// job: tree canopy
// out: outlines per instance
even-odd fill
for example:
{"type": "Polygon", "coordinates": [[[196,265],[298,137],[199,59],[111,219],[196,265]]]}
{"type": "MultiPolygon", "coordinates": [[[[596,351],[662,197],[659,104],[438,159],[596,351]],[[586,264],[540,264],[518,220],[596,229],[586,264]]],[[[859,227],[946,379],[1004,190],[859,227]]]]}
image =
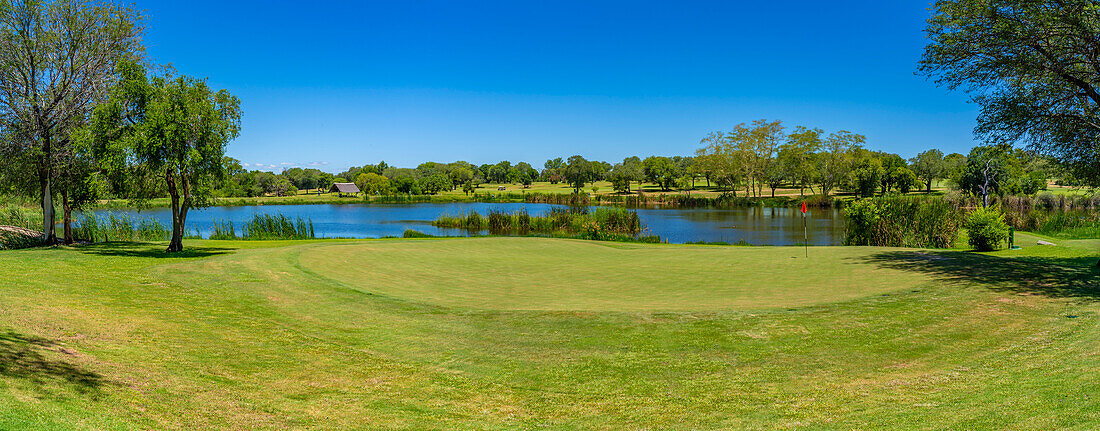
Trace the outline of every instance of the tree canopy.
{"type": "Polygon", "coordinates": [[[992,144],[1025,143],[1055,159],[1077,178],[1093,186],[1100,186],[1100,58],[1100,5],[1094,0],[937,0],[933,6],[933,13],[926,30],[929,41],[918,70],[945,86],[970,92],[981,108],[976,133],[992,144]]]}
{"type": "MultiPolygon", "coordinates": [[[[203,80],[167,73],[150,77],[143,66],[136,63],[123,63],[121,67],[123,78],[108,101],[96,108],[90,132],[104,157],[113,160],[109,165],[126,170],[138,178],[161,178],[170,197],[173,220],[172,237],[167,252],[181,251],[187,213],[192,208],[201,208],[213,204],[215,187],[223,181],[225,147],[240,131],[240,101],[225,90],[214,91],[203,80]]],[[[149,188],[150,182],[134,183],[139,188],[149,188]]]]}

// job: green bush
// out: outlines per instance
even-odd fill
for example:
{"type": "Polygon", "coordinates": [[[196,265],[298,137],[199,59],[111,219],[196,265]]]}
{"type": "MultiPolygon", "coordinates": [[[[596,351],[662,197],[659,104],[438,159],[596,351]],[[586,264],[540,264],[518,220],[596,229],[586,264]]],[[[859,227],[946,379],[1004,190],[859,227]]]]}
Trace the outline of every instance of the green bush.
{"type": "Polygon", "coordinates": [[[998,249],[1007,242],[1010,231],[1009,227],[1006,223],[1004,214],[996,209],[987,207],[974,210],[968,217],[966,225],[968,232],[968,243],[978,251],[990,251],[998,249]]]}

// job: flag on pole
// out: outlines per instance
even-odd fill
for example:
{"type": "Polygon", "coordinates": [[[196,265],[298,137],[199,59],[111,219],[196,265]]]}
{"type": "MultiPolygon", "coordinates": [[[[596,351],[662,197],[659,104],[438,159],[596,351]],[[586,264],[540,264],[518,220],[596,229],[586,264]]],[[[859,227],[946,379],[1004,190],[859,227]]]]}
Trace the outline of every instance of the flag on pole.
{"type": "Polygon", "coordinates": [[[806,257],[808,258],[808,236],[806,224],[806,220],[807,206],[805,201],[803,201],[800,209],[803,216],[804,240],[804,249],[806,257]]]}

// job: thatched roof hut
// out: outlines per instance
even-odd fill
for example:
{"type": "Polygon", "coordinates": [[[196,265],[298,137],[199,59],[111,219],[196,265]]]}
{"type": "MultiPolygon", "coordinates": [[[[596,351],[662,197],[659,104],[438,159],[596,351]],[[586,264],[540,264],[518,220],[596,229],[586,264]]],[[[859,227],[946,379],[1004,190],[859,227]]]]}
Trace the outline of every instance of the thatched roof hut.
{"type": "Polygon", "coordinates": [[[328,192],[333,193],[338,193],[342,196],[346,194],[354,195],[360,193],[360,189],[353,183],[334,183],[328,192]]]}

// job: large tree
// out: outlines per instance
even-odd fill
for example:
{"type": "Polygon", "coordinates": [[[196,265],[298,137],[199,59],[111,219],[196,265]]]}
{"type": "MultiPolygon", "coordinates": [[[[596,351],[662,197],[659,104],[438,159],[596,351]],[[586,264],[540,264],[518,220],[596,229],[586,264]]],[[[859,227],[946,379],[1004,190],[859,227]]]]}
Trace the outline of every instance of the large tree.
{"type": "Polygon", "coordinates": [[[992,143],[1025,143],[1060,162],[1075,177],[1093,186],[1100,186],[1100,38],[1100,4],[1095,0],[937,0],[933,6],[933,13],[926,30],[930,40],[920,65],[920,71],[952,89],[959,88],[972,93],[981,108],[976,133],[992,143]]]}
{"type": "MultiPolygon", "coordinates": [[[[54,184],[58,179],[58,169],[70,165],[64,158],[72,155],[67,147],[71,144],[74,130],[83,125],[94,105],[104,99],[116,77],[117,63],[140,54],[141,16],[131,9],[112,5],[79,0],[0,1],[0,119],[5,129],[17,135],[14,139],[5,139],[3,145],[18,147],[6,153],[21,153],[31,162],[37,179],[43,213],[44,242],[55,241],[54,184]]],[[[68,177],[67,184],[80,185],[80,181],[68,177]]]]}
{"type": "Polygon", "coordinates": [[[936,179],[943,178],[947,168],[942,151],[935,149],[931,149],[920,153],[910,160],[912,170],[918,177],[918,178],[926,183],[926,193],[930,193],[932,184],[936,179]]]}
{"type": "MultiPolygon", "coordinates": [[[[190,209],[213,205],[215,188],[224,176],[223,159],[226,145],[240,133],[240,101],[225,90],[214,91],[202,80],[184,76],[173,76],[170,72],[150,77],[143,66],[127,62],[120,66],[123,78],[108,102],[97,107],[91,128],[100,151],[116,167],[123,167],[139,178],[160,178],[170,198],[173,221],[172,237],[167,252],[181,252],[187,214],[190,209]]],[[[138,186],[149,187],[150,182],[140,182],[138,186]]]]}

